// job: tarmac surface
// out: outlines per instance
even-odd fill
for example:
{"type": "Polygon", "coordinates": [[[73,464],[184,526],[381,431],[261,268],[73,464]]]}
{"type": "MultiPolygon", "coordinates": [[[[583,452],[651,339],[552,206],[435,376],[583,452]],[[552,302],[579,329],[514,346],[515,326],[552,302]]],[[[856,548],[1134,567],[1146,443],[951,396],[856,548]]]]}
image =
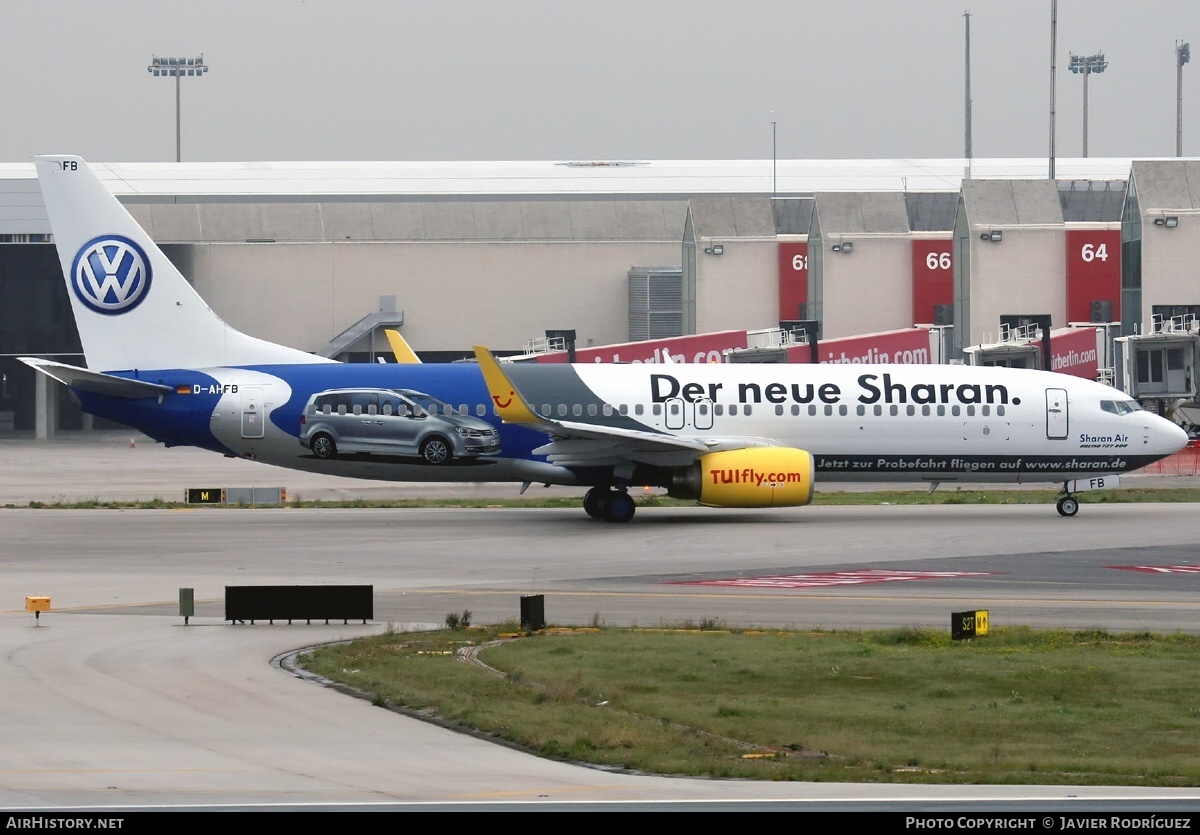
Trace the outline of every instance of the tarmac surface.
{"type": "MultiPolygon", "coordinates": [[[[95,501],[183,501],[188,487],[285,487],[290,501],[341,501],[416,498],[517,498],[520,485],[505,482],[453,483],[411,483],[354,479],[279,468],[239,458],[228,458],[190,447],[167,448],[138,433],[126,431],[63,432],[54,440],[36,441],[26,433],[11,433],[0,442],[0,504],[26,505],[29,501],[68,503],[95,501]]],[[[1170,476],[1130,474],[1121,479],[1126,486],[1165,487],[1200,487],[1200,476],[1170,476]]],[[[921,484],[865,484],[817,482],[817,491],[929,490],[921,484]]],[[[530,497],[582,496],[586,488],[538,486],[527,491],[530,497]]],[[[998,485],[964,485],[962,489],[1048,489],[1054,484],[998,485]]]]}
{"type": "MultiPolygon", "coordinates": [[[[1141,802],[1153,809],[1200,809],[1200,789],[798,784],[688,780],[606,772],[541,759],[392,713],[288,673],[275,660],[301,647],[399,628],[440,627],[446,613],[470,609],[479,623],[516,618],[522,594],[545,594],[547,619],[559,623],[659,624],[714,619],[733,625],[946,626],[951,612],[986,607],[993,623],[1200,633],[1200,582],[1193,505],[1085,505],[1075,519],[1060,519],[1052,505],[816,507],[763,511],[644,507],[628,526],[589,521],[579,509],[31,509],[27,503],[181,498],[187,486],[287,486],[289,497],[354,499],[446,495],[515,496],[516,485],[404,485],[310,476],[188,449],[164,449],[141,438],[106,433],[51,442],[0,440],[0,702],[10,718],[0,729],[0,808],[291,808],[425,804],[464,809],[472,804],[580,804],[664,802],[836,803],[936,808],[939,804],[1141,802]],[[229,624],[222,611],[225,585],[370,583],[375,589],[375,617],[368,624],[229,624]],[[186,626],[177,609],[178,589],[194,588],[198,610],[186,626]],[[52,610],[37,619],[22,609],[25,595],[51,596],[52,610]]],[[[1180,482],[1145,478],[1152,486],[1180,482]]]]}

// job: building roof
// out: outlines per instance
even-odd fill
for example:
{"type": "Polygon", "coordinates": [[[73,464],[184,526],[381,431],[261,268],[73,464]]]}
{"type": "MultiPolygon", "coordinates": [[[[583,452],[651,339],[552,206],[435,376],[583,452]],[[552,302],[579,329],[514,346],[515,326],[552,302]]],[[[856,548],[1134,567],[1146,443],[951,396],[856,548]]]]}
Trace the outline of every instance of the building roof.
{"type": "Polygon", "coordinates": [[[190,203],[137,204],[127,207],[138,222],[158,243],[280,241],[678,241],[688,206],[685,201],[465,201],[400,203],[396,202],[190,203]]]}
{"type": "Polygon", "coordinates": [[[963,185],[962,194],[967,219],[972,226],[987,225],[1061,226],[1063,222],[1063,211],[1055,183],[1044,179],[1038,180],[986,181],[969,181],[963,185]]]}
{"type": "Polygon", "coordinates": [[[816,216],[823,234],[889,234],[904,235],[910,231],[905,202],[903,194],[884,192],[823,193],[816,196],[816,216]]]}
{"type": "MultiPolygon", "coordinates": [[[[958,192],[967,169],[967,160],[769,160],[424,162],[233,162],[218,163],[91,162],[103,183],[126,204],[146,203],[389,202],[515,200],[674,200],[708,196],[807,196],[819,192],[958,192]]],[[[0,234],[49,232],[32,162],[0,164],[0,234]]],[[[1130,175],[1131,159],[1056,159],[1056,177],[1075,181],[1124,179],[1130,175]]],[[[970,162],[971,179],[1045,179],[1049,167],[1046,159],[978,159],[970,162]]]]}
{"type": "Polygon", "coordinates": [[[1134,183],[1140,207],[1143,212],[1157,210],[1200,210],[1200,160],[1147,160],[1133,162],[1131,177],[1134,183]]]}

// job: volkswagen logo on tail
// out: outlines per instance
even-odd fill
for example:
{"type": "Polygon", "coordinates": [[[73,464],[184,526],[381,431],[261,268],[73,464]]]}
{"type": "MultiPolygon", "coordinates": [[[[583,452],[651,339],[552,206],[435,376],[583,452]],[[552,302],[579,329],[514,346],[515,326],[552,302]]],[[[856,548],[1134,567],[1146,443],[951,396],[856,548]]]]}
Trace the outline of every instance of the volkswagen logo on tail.
{"type": "Polygon", "coordinates": [[[71,273],[71,286],[82,303],[92,310],[102,314],[113,315],[126,312],[136,307],[147,295],[151,281],[151,271],[149,259],[138,244],[124,236],[110,234],[94,238],[85,244],[75,256],[71,273]]]}

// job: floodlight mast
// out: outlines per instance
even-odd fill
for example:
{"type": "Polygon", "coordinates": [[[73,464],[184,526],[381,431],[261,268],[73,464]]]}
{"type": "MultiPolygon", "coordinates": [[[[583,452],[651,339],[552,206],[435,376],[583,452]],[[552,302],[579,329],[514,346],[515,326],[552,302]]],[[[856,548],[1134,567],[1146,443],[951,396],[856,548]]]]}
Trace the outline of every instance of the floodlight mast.
{"type": "Polygon", "coordinates": [[[1083,56],[1070,53],[1069,68],[1072,73],[1083,74],[1083,130],[1082,153],[1083,158],[1088,158],[1088,81],[1091,74],[1102,73],[1109,65],[1101,51],[1092,55],[1083,56]]]}
{"type": "Polygon", "coordinates": [[[1183,66],[1190,61],[1190,44],[1176,42],[1177,73],[1177,110],[1176,157],[1183,157],[1182,138],[1183,114],[1182,80],[1183,66]]]}
{"type": "Polygon", "coordinates": [[[180,80],[182,76],[199,77],[206,73],[209,69],[202,54],[194,58],[161,58],[155,55],[147,69],[154,77],[173,77],[175,81],[176,103],[176,161],[181,162],[181,125],[180,80]]]}

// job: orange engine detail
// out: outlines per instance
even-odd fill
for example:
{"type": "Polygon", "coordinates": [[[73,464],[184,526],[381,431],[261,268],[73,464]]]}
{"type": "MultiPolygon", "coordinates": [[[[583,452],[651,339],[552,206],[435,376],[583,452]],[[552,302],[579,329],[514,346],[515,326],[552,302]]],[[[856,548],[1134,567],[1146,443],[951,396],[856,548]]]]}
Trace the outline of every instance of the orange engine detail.
{"type": "Polygon", "coordinates": [[[802,506],[811,503],[814,487],[814,462],[811,453],[805,450],[775,447],[760,447],[706,454],[689,467],[678,470],[674,475],[669,493],[672,497],[696,499],[702,505],[720,507],[769,507],[802,506]]]}

